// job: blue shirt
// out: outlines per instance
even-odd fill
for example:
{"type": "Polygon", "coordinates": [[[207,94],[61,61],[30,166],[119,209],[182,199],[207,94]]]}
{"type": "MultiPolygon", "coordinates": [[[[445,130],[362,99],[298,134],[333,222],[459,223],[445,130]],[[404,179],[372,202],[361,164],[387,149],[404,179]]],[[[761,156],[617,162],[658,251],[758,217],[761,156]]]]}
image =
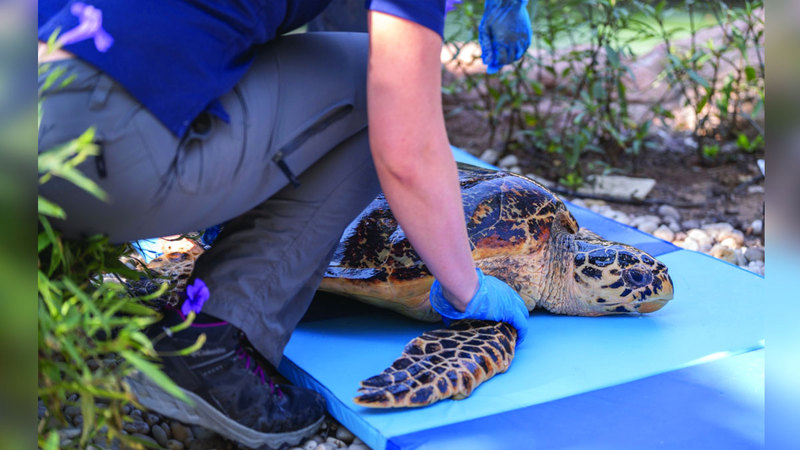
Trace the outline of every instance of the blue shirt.
{"type": "MultiPolygon", "coordinates": [[[[179,137],[183,136],[197,115],[207,110],[222,118],[228,118],[217,99],[230,91],[249,68],[257,46],[305,24],[323,10],[331,0],[227,0],[82,0],[103,11],[102,26],[114,39],[114,44],[104,53],[98,51],[91,39],[64,46],[67,50],[106,73],[122,85],[169,129],[179,137]]],[[[444,23],[444,0],[366,0],[369,8],[414,21],[442,35],[444,23]]],[[[77,0],[39,0],[38,39],[46,42],[55,30],[60,28],[62,33],[78,25],[78,19],[70,11],[70,5],[77,0]]]]}

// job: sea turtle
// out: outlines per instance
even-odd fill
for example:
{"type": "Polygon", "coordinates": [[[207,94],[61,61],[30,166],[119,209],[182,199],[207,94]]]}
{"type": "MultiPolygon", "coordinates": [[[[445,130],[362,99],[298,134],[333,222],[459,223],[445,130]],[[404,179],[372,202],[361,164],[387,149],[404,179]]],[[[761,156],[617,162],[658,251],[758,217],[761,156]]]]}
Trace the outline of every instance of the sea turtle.
{"type": "MultiPolygon", "coordinates": [[[[559,314],[590,316],[631,313],[646,313],[658,310],[672,298],[673,287],[665,265],[643,251],[624,244],[605,240],[592,232],[579,227],[574,217],[554,194],[531,179],[511,173],[458,164],[465,216],[474,260],[484,273],[498,277],[519,292],[529,309],[540,308],[559,314]]],[[[428,331],[411,341],[397,360],[382,373],[361,382],[360,395],[353,400],[358,404],[378,408],[424,406],[445,398],[461,399],[468,396],[483,381],[507,370],[514,356],[517,333],[510,325],[500,322],[465,320],[453,322],[448,328],[428,331]]],[[[394,218],[383,195],[379,196],[346,228],[319,289],[355,298],[364,302],[393,310],[416,319],[434,322],[441,319],[427,301],[433,277],[412,247],[394,218]]],[[[150,267],[186,280],[194,258],[171,254],[154,261],[150,267]]]]}
{"type": "MultiPolygon", "coordinates": [[[[473,257],[476,263],[486,274],[496,276],[519,292],[529,309],[540,308],[559,314],[590,316],[657,311],[673,297],[673,287],[665,265],[643,251],[621,243],[608,241],[585,229],[580,229],[574,217],[553,193],[529,178],[507,172],[491,170],[460,164],[459,171],[464,210],[473,257]]],[[[507,369],[514,355],[516,329],[504,323],[480,321],[455,322],[449,329],[429,331],[409,342],[400,358],[382,373],[362,382],[361,393],[355,400],[357,404],[373,407],[423,406],[447,397],[464,398],[483,381],[507,369]]],[[[383,195],[379,195],[345,230],[321,285],[321,290],[353,297],[370,304],[388,308],[415,319],[437,322],[441,318],[431,307],[428,299],[433,277],[412,247],[394,218],[383,195]]]]}

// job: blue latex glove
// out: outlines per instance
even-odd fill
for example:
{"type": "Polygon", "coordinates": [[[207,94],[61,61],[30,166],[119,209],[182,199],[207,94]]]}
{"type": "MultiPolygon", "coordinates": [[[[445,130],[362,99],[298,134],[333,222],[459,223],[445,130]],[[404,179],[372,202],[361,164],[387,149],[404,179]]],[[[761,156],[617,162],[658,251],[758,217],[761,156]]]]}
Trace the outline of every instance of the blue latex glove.
{"type": "Polygon", "coordinates": [[[523,341],[527,333],[529,312],[523,300],[516,291],[504,282],[493,276],[484,275],[481,270],[476,268],[479,280],[479,288],[470,301],[465,312],[461,312],[454,308],[445,298],[442,291],[442,287],[438,280],[434,281],[430,291],[430,302],[432,306],[443,318],[445,324],[449,325],[450,321],[470,318],[505,322],[515,327],[518,333],[517,345],[523,341]]]}
{"type": "Polygon", "coordinates": [[[531,42],[532,32],[530,18],[526,8],[527,0],[486,0],[484,13],[479,28],[479,40],[481,47],[483,62],[488,66],[487,73],[491,74],[495,73],[503,66],[511,63],[521,58],[531,42]]]}

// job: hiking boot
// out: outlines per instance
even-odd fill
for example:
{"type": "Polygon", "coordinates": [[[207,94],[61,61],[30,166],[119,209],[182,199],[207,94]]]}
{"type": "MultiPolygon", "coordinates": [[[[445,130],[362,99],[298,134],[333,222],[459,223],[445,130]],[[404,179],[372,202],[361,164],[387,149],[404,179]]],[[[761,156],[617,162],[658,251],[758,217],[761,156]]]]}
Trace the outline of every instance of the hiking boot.
{"type": "MultiPolygon", "coordinates": [[[[147,408],[180,421],[205,427],[227,438],[252,448],[267,446],[273,448],[295,445],[314,433],[322,423],[326,409],[324,398],[316,392],[296,386],[273,384],[247,348],[243,344],[243,332],[225,322],[200,313],[191,327],[155,341],[154,347],[162,357],[163,370],[195,404],[190,405],[170,395],[140,373],[128,380],[140,403],[147,408]],[[191,346],[202,332],[206,334],[207,340],[199,350],[184,356],[175,356],[176,352],[191,346]]],[[[147,334],[152,339],[164,333],[164,329],[182,322],[182,318],[178,311],[167,308],[164,319],[147,330],[147,334]]]]}

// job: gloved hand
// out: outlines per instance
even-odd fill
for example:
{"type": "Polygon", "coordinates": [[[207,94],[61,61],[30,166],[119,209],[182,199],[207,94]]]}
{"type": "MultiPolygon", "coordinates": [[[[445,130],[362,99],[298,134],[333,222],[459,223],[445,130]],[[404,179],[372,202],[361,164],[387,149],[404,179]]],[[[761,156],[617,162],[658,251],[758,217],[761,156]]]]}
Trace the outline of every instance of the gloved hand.
{"type": "Polygon", "coordinates": [[[445,323],[449,325],[450,321],[469,318],[507,322],[516,328],[518,333],[517,345],[523,341],[527,333],[529,312],[523,300],[516,291],[504,282],[493,276],[484,275],[480,269],[476,268],[479,281],[479,287],[463,313],[459,311],[444,298],[442,287],[438,280],[434,281],[430,291],[430,302],[433,308],[442,316],[445,323]]]}
{"type": "Polygon", "coordinates": [[[484,13],[479,28],[479,40],[481,47],[483,62],[488,66],[487,73],[491,74],[495,73],[503,66],[521,58],[531,42],[532,32],[530,18],[526,8],[527,0],[486,0],[484,13]]]}

